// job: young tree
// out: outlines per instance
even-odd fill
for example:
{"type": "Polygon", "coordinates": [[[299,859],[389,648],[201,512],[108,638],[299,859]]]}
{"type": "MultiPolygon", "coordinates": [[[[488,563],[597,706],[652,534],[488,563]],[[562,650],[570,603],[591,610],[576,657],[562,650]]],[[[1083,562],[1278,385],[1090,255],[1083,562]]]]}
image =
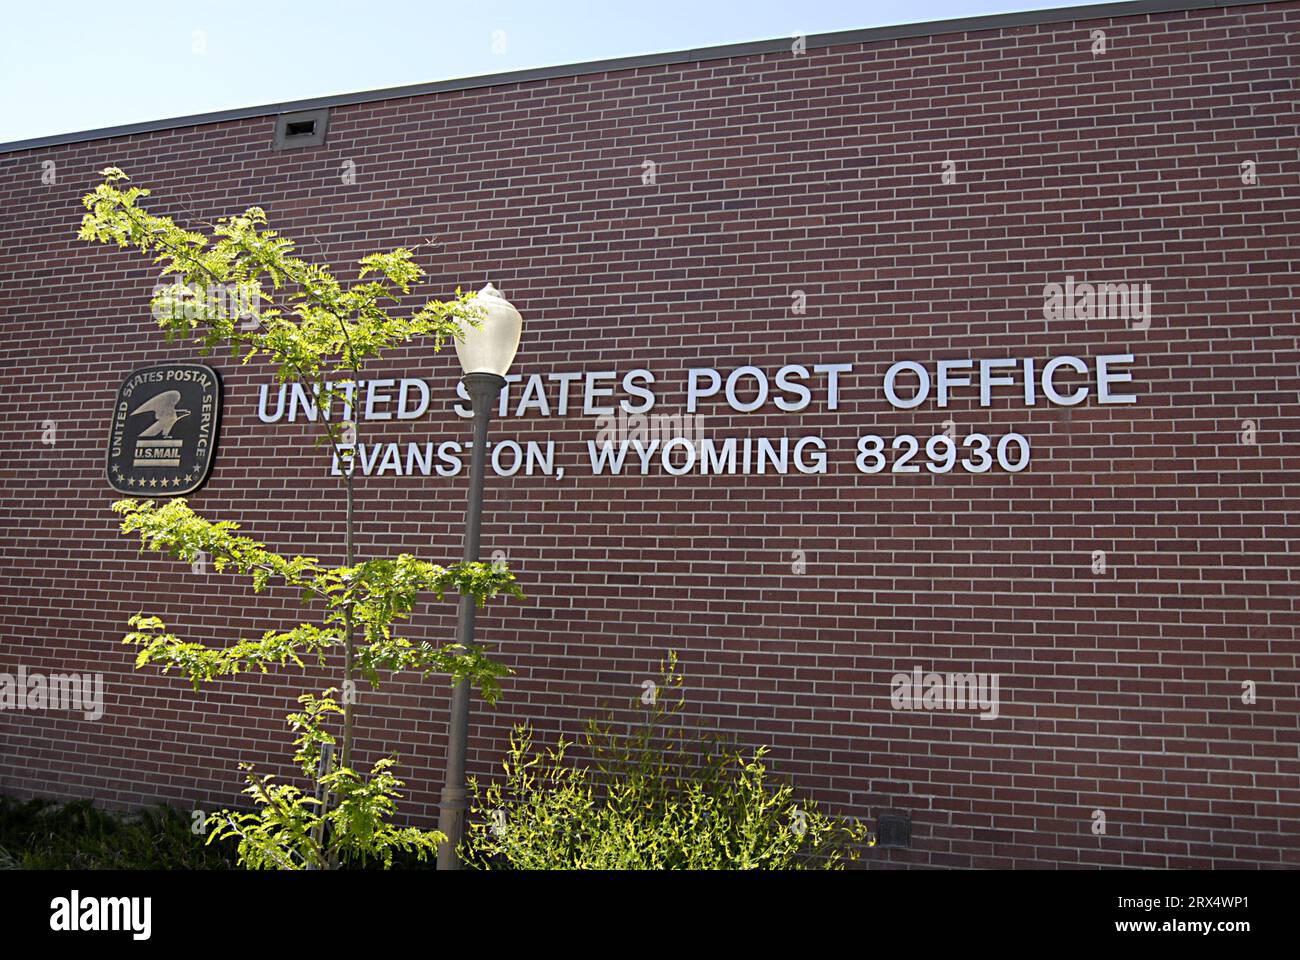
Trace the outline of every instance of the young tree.
{"type": "Polygon", "coordinates": [[[342,465],[344,564],[332,566],[304,556],[284,556],[237,532],[238,523],[210,521],[193,512],[184,500],[116,502],[124,533],[138,533],[143,547],[189,562],[207,556],[216,571],[247,575],[258,592],[274,580],[300,592],[304,602],[324,608],[319,620],[218,648],[181,640],[157,616],[132,616],[125,642],[140,645],[137,667],[153,664],[183,672],[194,684],[243,671],[342,654],[341,705],[335,688],[299,697],[304,709],[287,717],[297,734],[295,760],[315,788],[312,794],[248,770],[246,792],[257,804],[257,813],[220,812],[211,816],[212,838],[238,836],[241,861],[250,868],[325,868],[374,858],[388,864],[396,851],[414,852],[421,860],[444,839],[439,833],[389,825],[401,782],[390,772],[395,758],[380,759],[365,776],[353,768],[356,680],[378,684],[381,671],[437,673],[478,685],[488,701],[495,700],[505,668],[474,648],[411,642],[394,632],[424,593],[440,600],[450,591],[471,595],[480,606],[496,594],[522,595],[506,565],[462,562],[443,567],[408,555],[357,562],[352,466],[356,424],[330,414],[341,395],[350,409],[360,371],[387,350],[426,337],[439,349],[482,315],[471,297],[460,294],[448,302],[432,300],[405,316],[392,313],[423,274],[406,248],[363,257],[357,282],[346,286],[327,267],[297,258],[293,242],[271,229],[260,207],[189,230],[140,206],[151,191],[126,184],[129,178],[119,168],[107,168],[102,183],[87,195],[79,239],[133,248],[154,258],[163,278],[152,299],[154,315],[168,340],[194,338],[204,355],[221,346],[246,363],[258,357],[271,361],[280,383],[297,384],[317,399],[324,441],[342,465]]]}

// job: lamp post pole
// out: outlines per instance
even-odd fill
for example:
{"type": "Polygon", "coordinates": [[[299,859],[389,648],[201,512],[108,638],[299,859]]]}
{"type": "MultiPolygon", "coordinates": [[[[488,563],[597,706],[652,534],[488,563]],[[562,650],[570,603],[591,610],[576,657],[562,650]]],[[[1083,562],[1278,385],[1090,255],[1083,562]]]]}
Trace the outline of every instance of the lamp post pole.
{"type": "MultiPolygon", "coordinates": [[[[483,491],[487,460],[487,433],[492,411],[507,381],[505,376],[515,357],[522,331],[522,318],[517,309],[489,282],[472,298],[479,319],[456,338],[456,352],[464,374],[461,383],[471,403],[473,426],[468,496],[462,558],[466,562],[479,561],[483,491]]],[[[437,869],[455,870],[460,868],[458,847],[462,839],[467,802],[466,761],[471,689],[464,679],[454,685],[448,728],[445,781],[439,805],[438,831],[446,837],[438,849],[437,869]]],[[[459,600],[456,642],[463,650],[470,650],[474,640],[476,605],[472,595],[463,593],[459,600]]]]}
{"type": "MultiPolygon", "coordinates": [[[[439,870],[456,870],[460,866],[457,848],[462,838],[465,813],[467,808],[466,761],[470,700],[470,687],[465,679],[454,684],[447,745],[446,778],[441,796],[438,829],[447,838],[439,847],[437,865],[439,870]]],[[[479,559],[481,521],[488,426],[492,411],[506,382],[504,377],[491,373],[477,372],[465,374],[462,381],[471,400],[473,415],[473,437],[470,466],[468,501],[464,534],[462,560],[472,562],[479,559]]],[[[456,643],[467,650],[473,642],[476,608],[472,595],[463,593],[459,599],[456,643]]]]}

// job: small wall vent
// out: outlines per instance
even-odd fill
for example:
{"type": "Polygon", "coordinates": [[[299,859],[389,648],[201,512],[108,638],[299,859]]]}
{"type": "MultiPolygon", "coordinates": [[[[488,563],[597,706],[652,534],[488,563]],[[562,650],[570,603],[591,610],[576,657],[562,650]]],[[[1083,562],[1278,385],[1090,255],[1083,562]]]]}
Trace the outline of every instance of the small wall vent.
{"type": "Polygon", "coordinates": [[[911,815],[905,811],[887,810],[879,814],[876,833],[877,845],[882,848],[909,848],[911,839],[911,815]]]}
{"type": "Polygon", "coordinates": [[[274,149],[282,150],[324,145],[328,121],[328,108],[321,109],[281,114],[276,119],[274,149]]]}

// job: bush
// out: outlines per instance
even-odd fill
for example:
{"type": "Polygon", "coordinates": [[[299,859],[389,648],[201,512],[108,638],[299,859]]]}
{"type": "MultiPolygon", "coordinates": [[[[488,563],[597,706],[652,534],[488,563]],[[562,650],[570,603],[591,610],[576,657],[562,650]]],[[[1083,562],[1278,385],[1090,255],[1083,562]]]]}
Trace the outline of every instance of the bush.
{"type": "Polygon", "coordinates": [[[184,812],[160,805],[131,815],[117,815],[97,809],[86,800],[60,804],[45,800],[20,801],[0,795],[0,869],[229,869],[235,867],[233,844],[205,845],[205,838],[191,833],[191,819],[184,812]]]}
{"type": "Polygon", "coordinates": [[[592,760],[587,764],[574,762],[563,737],[554,749],[535,751],[530,725],[516,726],[504,764],[505,776],[483,788],[471,778],[473,799],[462,855],[467,866],[489,869],[842,869],[875,841],[863,824],[822,813],[815,802],[799,801],[791,784],[772,779],[764,764],[765,746],[751,753],[723,746],[717,739],[690,737],[679,720],[684,698],[674,655],[662,667],[662,683],[647,689],[640,720],[623,729],[613,713],[586,723],[583,739],[592,760]]]}

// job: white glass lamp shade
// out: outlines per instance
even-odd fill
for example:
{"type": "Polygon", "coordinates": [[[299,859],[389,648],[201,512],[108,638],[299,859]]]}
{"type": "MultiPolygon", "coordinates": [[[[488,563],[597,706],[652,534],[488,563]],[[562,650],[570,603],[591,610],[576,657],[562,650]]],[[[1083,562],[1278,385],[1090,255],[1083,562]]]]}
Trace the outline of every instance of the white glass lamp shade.
{"type": "Polygon", "coordinates": [[[464,373],[489,373],[504,377],[515,357],[521,337],[522,321],[520,313],[490,282],[470,301],[481,308],[480,324],[477,328],[464,324],[461,337],[455,341],[455,349],[464,373]]]}

